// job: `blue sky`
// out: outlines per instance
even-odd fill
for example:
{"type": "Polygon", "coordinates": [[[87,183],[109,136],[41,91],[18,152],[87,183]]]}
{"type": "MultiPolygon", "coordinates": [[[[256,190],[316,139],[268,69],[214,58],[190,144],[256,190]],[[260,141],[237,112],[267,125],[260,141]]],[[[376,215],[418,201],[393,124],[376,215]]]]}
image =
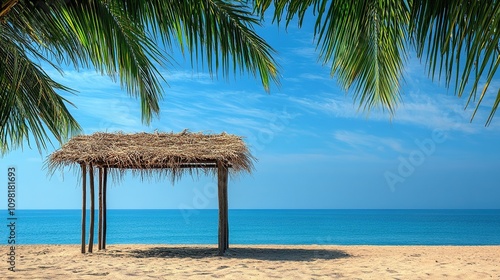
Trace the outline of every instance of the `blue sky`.
{"type": "MultiPolygon", "coordinates": [[[[350,93],[346,94],[330,76],[329,69],[319,63],[311,33],[307,28],[299,30],[291,26],[287,31],[271,26],[258,31],[278,52],[276,57],[281,67],[281,87],[273,87],[270,94],[265,93],[259,81],[247,75],[213,78],[202,68],[192,69],[189,62],[176,53],[177,63],[163,74],[168,82],[161,105],[162,115],[149,126],[142,125],[138,100],[128,97],[119,85],[91,70],[75,71],[69,68],[62,77],[55,71],[48,69],[59,82],[78,90],[78,94],[67,98],[78,107],[70,109],[84,129],[84,133],[121,131],[128,132],[152,131],[177,132],[187,129],[194,132],[219,133],[223,131],[243,136],[257,160],[253,174],[229,179],[229,208],[500,208],[500,165],[499,156],[500,116],[496,117],[488,128],[484,124],[495,95],[491,89],[474,121],[469,123],[472,109],[464,110],[466,99],[460,99],[438,82],[432,82],[425,73],[425,67],[414,55],[409,58],[405,74],[402,102],[392,118],[386,111],[374,110],[369,113],[358,111],[350,93]]],[[[58,148],[57,144],[41,155],[34,147],[14,151],[1,159],[0,170],[4,170],[4,179],[8,165],[18,169],[18,209],[77,209],[81,207],[81,192],[78,174],[71,169],[48,176],[44,164],[46,156],[58,148]]],[[[143,181],[130,175],[109,185],[108,208],[201,209],[216,208],[216,179],[209,177],[186,177],[172,185],[171,179],[143,181]]],[[[496,78],[490,88],[499,89],[500,80],[496,78]]],[[[6,196],[0,203],[0,208],[6,208],[6,196]]]]}

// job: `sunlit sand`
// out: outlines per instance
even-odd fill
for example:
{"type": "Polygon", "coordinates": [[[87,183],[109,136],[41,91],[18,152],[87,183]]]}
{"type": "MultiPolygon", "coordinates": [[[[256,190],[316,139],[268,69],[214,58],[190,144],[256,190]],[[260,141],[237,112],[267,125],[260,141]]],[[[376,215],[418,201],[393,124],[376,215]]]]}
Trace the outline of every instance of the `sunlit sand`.
{"type": "MultiPolygon", "coordinates": [[[[210,278],[233,279],[270,279],[274,278],[291,279],[406,279],[500,279],[500,246],[332,246],[328,245],[294,246],[270,245],[232,245],[224,257],[217,256],[217,245],[117,245],[109,244],[106,250],[96,251],[92,254],[80,254],[80,245],[24,245],[16,247],[15,273],[8,270],[7,263],[3,261],[2,279],[98,279],[102,278],[111,279],[203,279],[210,278]]],[[[9,246],[1,246],[1,252],[8,252],[9,246]]]]}

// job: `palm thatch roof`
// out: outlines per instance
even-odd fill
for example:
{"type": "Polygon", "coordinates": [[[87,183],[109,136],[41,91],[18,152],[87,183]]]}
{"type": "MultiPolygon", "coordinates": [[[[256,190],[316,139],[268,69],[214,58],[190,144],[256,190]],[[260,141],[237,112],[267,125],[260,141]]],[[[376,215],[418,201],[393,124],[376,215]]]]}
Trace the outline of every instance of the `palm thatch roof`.
{"type": "Polygon", "coordinates": [[[130,169],[143,175],[149,175],[153,173],[167,173],[174,179],[186,172],[192,174],[194,170],[200,169],[206,172],[215,173],[217,164],[221,164],[228,168],[231,174],[242,172],[252,173],[254,159],[241,137],[224,133],[220,134],[213,134],[193,133],[184,131],[180,133],[137,133],[133,134],[115,133],[95,133],[91,135],[82,135],[74,137],[60,148],[48,157],[48,167],[50,171],[73,166],[78,167],[82,164],[110,168],[123,172],[130,169]]]}

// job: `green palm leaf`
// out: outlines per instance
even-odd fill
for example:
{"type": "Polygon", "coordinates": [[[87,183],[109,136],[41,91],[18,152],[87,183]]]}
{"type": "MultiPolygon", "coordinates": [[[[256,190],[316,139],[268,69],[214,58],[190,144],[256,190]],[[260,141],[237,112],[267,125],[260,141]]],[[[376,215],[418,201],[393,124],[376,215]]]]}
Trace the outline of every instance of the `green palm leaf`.
{"type": "MultiPolygon", "coordinates": [[[[342,86],[347,90],[354,88],[354,99],[358,101],[361,107],[369,109],[380,105],[392,112],[400,97],[400,83],[407,50],[407,33],[405,29],[409,21],[409,8],[404,1],[341,1],[316,0],[298,1],[278,0],[274,1],[275,14],[274,19],[279,22],[284,19],[287,26],[297,16],[300,27],[308,10],[317,16],[314,31],[322,63],[331,65],[331,75],[336,76],[342,86]]],[[[255,7],[258,12],[263,14],[273,1],[269,0],[255,1],[255,7]]]]}
{"type": "MultiPolygon", "coordinates": [[[[469,94],[467,105],[472,99],[477,101],[475,110],[472,117],[473,119],[491,83],[500,63],[500,50],[499,45],[500,31],[500,1],[427,1],[415,0],[412,5],[410,30],[416,45],[418,57],[425,57],[431,77],[440,77],[444,75],[447,87],[454,81],[455,92],[460,97],[468,90],[469,94]],[[483,84],[479,98],[476,96],[482,82],[483,84]]],[[[487,126],[491,122],[500,102],[500,89],[497,89],[497,96],[489,116],[486,122],[487,126]]]]}
{"type": "MultiPolygon", "coordinates": [[[[373,0],[355,1],[327,0],[254,0],[254,10],[262,16],[274,4],[274,20],[288,24],[296,17],[300,27],[308,11],[312,11],[316,18],[314,33],[322,62],[331,65],[332,75],[336,76],[345,89],[355,88],[354,97],[363,108],[370,109],[380,105],[392,112],[400,99],[400,83],[409,45],[416,48],[417,57],[425,59],[430,76],[439,78],[444,76],[447,87],[454,85],[455,93],[460,97],[468,91],[468,102],[477,101],[473,119],[489,88],[500,63],[500,1],[427,1],[419,0],[403,1],[389,0],[377,1],[373,0]],[[481,87],[481,93],[477,97],[477,92],[481,87]]],[[[500,103],[500,89],[495,89],[496,97],[486,124],[490,123],[500,103]]]]}
{"type": "Polygon", "coordinates": [[[57,90],[69,91],[69,89],[55,82],[43,71],[29,59],[23,49],[12,43],[11,39],[18,36],[15,31],[5,26],[0,35],[0,81],[0,94],[1,98],[0,107],[0,144],[0,153],[3,154],[22,145],[24,140],[30,141],[30,133],[38,149],[45,148],[50,139],[46,129],[48,129],[57,140],[61,142],[67,140],[68,136],[80,130],[80,128],[68,111],[65,104],[69,102],[56,93],[57,90]]]}
{"type": "Polygon", "coordinates": [[[26,0],[9,0],[0,7],[0,32],[2,53],[7,58],[2,61],[2,70],[22,61],[22,67],[11,68],[20,73],[1,73],[2,101],[0,116],[2,154],[21,145],[24,140],[33,137],[39,149],[46,147],[46,126],[60,142],[80,129],[65,107],[66,101],[57,94],[57,90],[70,91],[65,86],[55,83],[38,65],[37,60],[45,61],[57,68],[59,64],[72,64],[76,69],[90,67],[114,79],[118,79],[129,95],[140,98],[143,121],[148,124],[154,115],[159,113],[159,101],[162,96],[161,79],[159,68],[170,65],[168,54],[158,47],[162,41],[167,48],[176,43],[184,50],[189,51],[194,62],[205,63],[213,74],[221,69],[224,76],[228,76],[230,71],[239,72],[247,71],[260,78],[265,89],[269,89],[270,81],[279,82],[276,64],[272,57],[273,50],[251,28],[258,22],[249,9],[237,2],[217,1],[175,1],[89,0],[85,1],[71,0],[38,1],[26,0]]]}
{"type": "Polygon", "coordinates": [[[255,77],[260,77],[263,86],[268,91],[271,81],[278,84],[278,69],[273,58],[274,50],[261,38],[255,32],[252,27],[259,24],[258,18],[254,17],[248,7],[237,1],[207,0],[196,0],[174,1],[150,0],[140,7],[135,0],[127,0],[123,6],[127,8],[133,20],[149,26],[155,37],[160,38],[166,46],[172,46],[174,42],[184,51],[189,52],[192,62],[206,62],[211,73],[217,73],[220,68],[224,76],[228,76],[230,72],[239,72],[248,71],[255,77]]]}

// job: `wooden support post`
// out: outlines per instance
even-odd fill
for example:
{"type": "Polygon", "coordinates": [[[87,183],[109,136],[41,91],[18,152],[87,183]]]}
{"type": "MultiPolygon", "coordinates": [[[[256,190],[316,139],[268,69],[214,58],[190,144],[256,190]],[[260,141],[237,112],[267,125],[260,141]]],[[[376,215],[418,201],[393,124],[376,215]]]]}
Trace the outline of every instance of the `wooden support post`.
{"type": "Polygon", "coordinates": [[[225,220],[225,244],[224,251],[226,251],[229,247],[229,232],[228,213],[228,170],[229,169],[225,168],[224,181],[224,190],[223,188],[224,194],[224,203],[225,203],[224,208],[225,214],[224,212],[225,220]]]}
{"type": "Polygon", "coordinates": [[[98,250],[102,250],[102,230],[103,210],[103,168],[99,166],[99,177],[98,192],[99,190],[98,197],[98,206],[99,210],[98,223],[98,250]]]}
{"type": "Polygon", "coordinates": [[[92,164],[90,164],[89,166],[90,194],[90,224],[89,243],[88,252],[91,253],[93,252],[93,248],[94,228],[95,201],[94,178],[94,172],[92,164]]]}
{"type": "Polygon", "coordinates": [[[81,233],[81,253],[85,253],[85,245],[86,225],[86,176],[87,178],[86,170],[86,166],[85,164],[81,164],[82,174],[82,212],[81,233]]]}
{"type": "Polygon", "coordinates": [[[223,255],[228,247],[228,215],[227,190],[228,174],[228,170],[226,166],[220,162],[217,163],[218,173],[218,192],[219,216],[218,239],[218,251],[219,255],[223,255]]]}
{"type": "Polygon", "coordinates": [[[102,244],[102,249],[106,249],[106,238],[107,218],[107,204],[106,206],[107,198],[107,174],[108,172],[107,167],[104,167],[103,182],[103,228],[102,235],[103,233],[102,239],[103,237],[102,244]]]}

